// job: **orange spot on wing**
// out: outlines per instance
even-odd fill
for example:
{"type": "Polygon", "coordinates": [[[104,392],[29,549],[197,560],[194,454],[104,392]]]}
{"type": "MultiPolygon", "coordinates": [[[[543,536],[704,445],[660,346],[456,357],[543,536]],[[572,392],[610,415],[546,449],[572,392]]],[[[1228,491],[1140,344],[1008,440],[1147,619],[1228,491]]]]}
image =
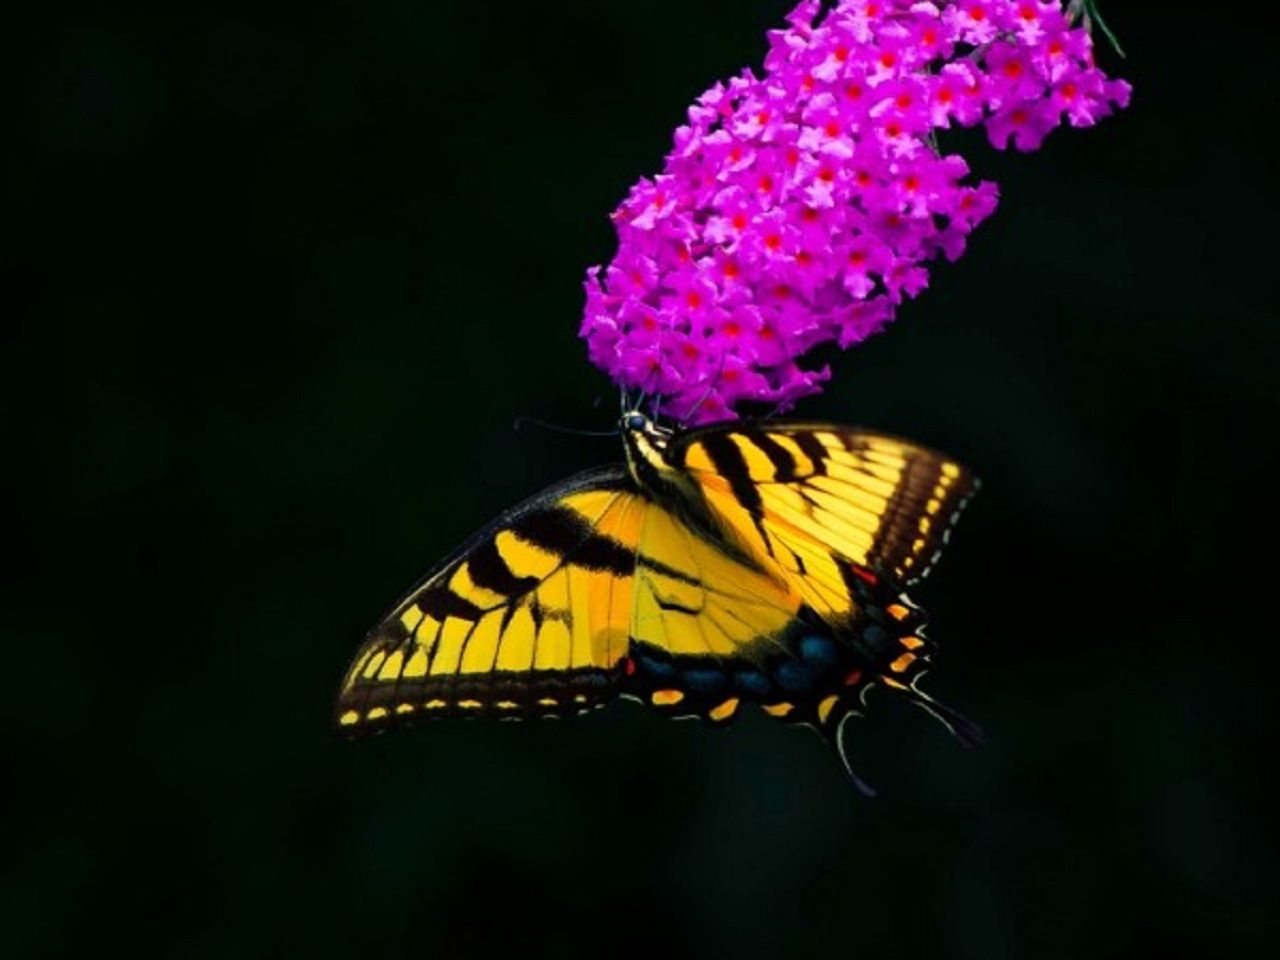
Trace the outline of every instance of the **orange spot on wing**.
{"type": "Polygon", "coordinates": [[[820,722],[826,723],[832,711],[838,702],[839,699],[837,695],[830,695],[822,700],[819,704],[817,710],[820,722]]]}
{"type": "Polygon", "coordinates": [[[722,721],[732,716],[737,710],[739,703],[739,698],[730,698],[708,711],[708,716],[713,720],[718,721],[722,721]]]}
{"type": "Polygon", "coordinates": [[[889,664],[892,672],[897,673],[901,673],[907,670],[911,664],[917,659],[915,655],[909,652],[901,655],[889,664]]]}

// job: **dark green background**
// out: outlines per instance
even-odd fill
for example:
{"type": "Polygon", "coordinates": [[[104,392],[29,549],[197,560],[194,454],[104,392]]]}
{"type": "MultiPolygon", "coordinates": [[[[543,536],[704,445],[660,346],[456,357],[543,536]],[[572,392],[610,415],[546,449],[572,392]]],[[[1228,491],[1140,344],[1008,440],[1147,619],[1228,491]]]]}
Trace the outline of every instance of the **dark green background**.
{"type": "Polygon", "coordinates": [[[617,442],[511,430],[516,414],[607,428],[617,400],[576,339],[583,268],[613,254],[608,213],[635,177],[655,172],[685,105],[710,82],[758,61],[787,0],[600,0],[513,6],[372,2],[58,14],[57,21],[9,21],[4,196],[2,398],[7,437],[3,702],[9,759],[1,934],[10,957],[127,947],[137,956],[568,956],[649,950],[653,956],[1062,957],[1233,953],[1264,941],[1276,897],[1273,805],[1265,800],[1275,667],[1269,523],[1276,506],[1275,180],[1264,146],[1274,57],[1241,14],[1219,23],[1109,5],[1131,59],[1101,58],[1136,84],[1133,109],[1093,130],[1057,132],[1037,155],[994,155],[977,136],[948,140],[1003,187],[1001,210],[887,334],[838,359],[832,387],[800,413],[875,426],[939,446],[974,466],[986,483],[922,600],[945,647],[930,689],[986,726],[990,746],[966,753],[923,715],[887,700],[854,733],[856,764],[882,796],[861,800],[817,738],[752,716],[726,731],[662,722],[629,704],[574,723],[436,725],[353,745],[330,734],[329,705],[342,670],[372,618],[441,554],[510,502],[580,467],[618,458],[617,442]]]}

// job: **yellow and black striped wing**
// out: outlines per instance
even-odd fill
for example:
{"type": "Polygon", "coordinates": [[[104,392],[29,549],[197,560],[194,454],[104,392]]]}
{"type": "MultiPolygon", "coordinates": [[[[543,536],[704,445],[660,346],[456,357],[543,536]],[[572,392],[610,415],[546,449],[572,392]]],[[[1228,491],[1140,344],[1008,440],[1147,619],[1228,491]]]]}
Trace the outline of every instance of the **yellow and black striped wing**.
{"type": "Polygon", "coordinates": [[[759,703],[786,712],[792,707],[776,707],[788,697],[775,680],[779,668],[784,673],[799,663],[800,614],[804,603],[797,589],[736,553],[733,548],[697,531],[666,505],[652,504],[646,515],[640,536],[635,579],[632,642],[626,664],[622,691],[672,716],[700,716],[719,723],[731,719],[743,701],[759,703]]]}
{"type": "Polygon", "coordinates": [[[336,723],[345,731],[362,732],[425,716],[486,715],[513,717],[581,712],[612,697],[624,669],[631,629],[636,551],[649,506],[620,467],[585,473],[548,490],[503,515],[425,577],[372,629],[347,672],[335,708],[336,723]]]}
{"type": "Polygon", "coordinates": [[[850,617],[836,627],[806,603],[803,585],[780,574],[772,563],[762,563],[682,517],[679,507],[651,503],[640,534],[635,576],[632,639],[619,689],[671,716],[698,716],[717,723],[731,719],[744,704],[755,704],[774,717],[813,725],[831,739],[847,713],[858,710],[867,687],[887,676],[904,684],[911,680],[904,668],[922,655],[922,642],[911,634],[922,619],[881,586],[854,581],[859,607],[856,634],[850,617]]]}
{"type": "Polygon", "coordinates": [[[851,656],[807,619],[800,590],[681,518],[679,507],[638,491],[621,467],[586,474],[543,493],[498,519],[426,577],[371,632],[347,672],[335,707],[338,727],[356,734],[423,717],[466,716],[522,717],[583,712],[621,692],[670,715],[697,715],[719,723],[731,719],[743,702],[758,703],[775,716],[812,719],[822,694],[847,675],[851,656]]]}
{"type": "Polygon", "coordinates": [[[742,549],[785,577],[802,595],[806,604],[826,620],[839,620],[858,611],[858,583],[872,583],[882,577],[897,585],[911,585],[924,577],[936,559],[960,510],[978,486],[976,479],[952,459],[910,442],[863,430],[820,424],[733,425],[693,431],[674,440],[668,455],[673,466],[686,470],[698,485],[710,509],[742,549]]]}

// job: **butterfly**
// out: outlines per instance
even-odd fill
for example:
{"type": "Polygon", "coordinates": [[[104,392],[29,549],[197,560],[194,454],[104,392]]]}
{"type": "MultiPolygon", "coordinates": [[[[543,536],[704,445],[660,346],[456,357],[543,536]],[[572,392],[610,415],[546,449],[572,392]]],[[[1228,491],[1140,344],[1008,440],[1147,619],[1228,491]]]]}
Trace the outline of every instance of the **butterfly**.
{"type": "Polygon", "coordinates": [[[902,592],[927,576],[978,481],[960,465],[917,444],[869,431],[819,423],[735,422],[688,430],[672,430],[633,409],[618,421],[626,463],[588,471],[553,486],[503,514],[427,574],[367,635],[341,685],[334,714],[339,730],[362,734],[429,717],[483,716],[510,718],[584,713],[620,696],[641,700],[667,716],[696,716],[722,725],[749,703],[778,719],[813,726],[835,747],[849,774],[843,724],[864,711],[869,691],[878,687],[903,695],[933,715],[965,743],[979,740],[977,728],[918,688],[935,648],[925,634],[925,613],[902,592]]]}

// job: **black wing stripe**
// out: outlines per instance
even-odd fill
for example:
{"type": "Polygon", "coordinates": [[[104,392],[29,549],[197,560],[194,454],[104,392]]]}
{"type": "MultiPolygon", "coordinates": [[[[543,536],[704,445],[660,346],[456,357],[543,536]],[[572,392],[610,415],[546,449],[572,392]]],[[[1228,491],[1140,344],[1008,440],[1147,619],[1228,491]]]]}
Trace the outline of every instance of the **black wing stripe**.
{"type": "Polygon", "coordinates": [[[522,595],[534,589],[538,583],[538,578],[530,576],[520,577],[515,576],[499,553],[495,539],[490,539],[481,543],[465,561],[472,582],[477,586],[509,597],[522,595]]]}
{"type": "Polygon", "coordinates": [[[431,589],[422,594],[419,603],[424,612],[441,621],[450,616],[472,621],[478,620],[483,611],[473,602],[456,594],[446,586],[442,585],[431,589]]]}
{"type": "Polygon", "coordinates": [[[762,499],[751,478],[748,466],[742,453],[727,433],[713,433],[699,441],[719,474],[727,480],[734,495],[740,505],[755,517],[762,516],[762,499]]]}
{"type": "Polygon", "coordinates": [[[573,561],[575,565],[598,571],[606,571],[620,577],[630,576],[635,572],[635,553],[610,537],[592,533],[574,554],[573,561]]]}
{"type": "Polygon", "coordinates": [[[774,482],[790,482],[797,479],[797,463],[794,455],[765,432],[743,434],[755,446],[770,460],[774,469],[774,482]]]}
{"type": "Polygon", "coordinates": [[[699,587],[703,586],[703,581],[698,577],[687,573],[655,559],[641,554],[637,559],[637,564],[640,568],[651,570],[661,575],[686,584],[699,587]]]}
{"type": "Polygon", "coordinates": [[[517,536],[540,548],[562,555],[572,552],[573,565],[599,571],[607,571],[623,577],[631,575],[635,567],[635,553],[612,538],[595,532],[588,521],[569,509],[554,507],[531,512],[521,517],[511,528],[517,536]]]}
{"type": "Polygon", "coordinates": [[[813,464],[813,471],[815,475],[823,475],[826,471],[827,450],[815,434],[801,431],[788,435],[790,438],[813,464]]]}

